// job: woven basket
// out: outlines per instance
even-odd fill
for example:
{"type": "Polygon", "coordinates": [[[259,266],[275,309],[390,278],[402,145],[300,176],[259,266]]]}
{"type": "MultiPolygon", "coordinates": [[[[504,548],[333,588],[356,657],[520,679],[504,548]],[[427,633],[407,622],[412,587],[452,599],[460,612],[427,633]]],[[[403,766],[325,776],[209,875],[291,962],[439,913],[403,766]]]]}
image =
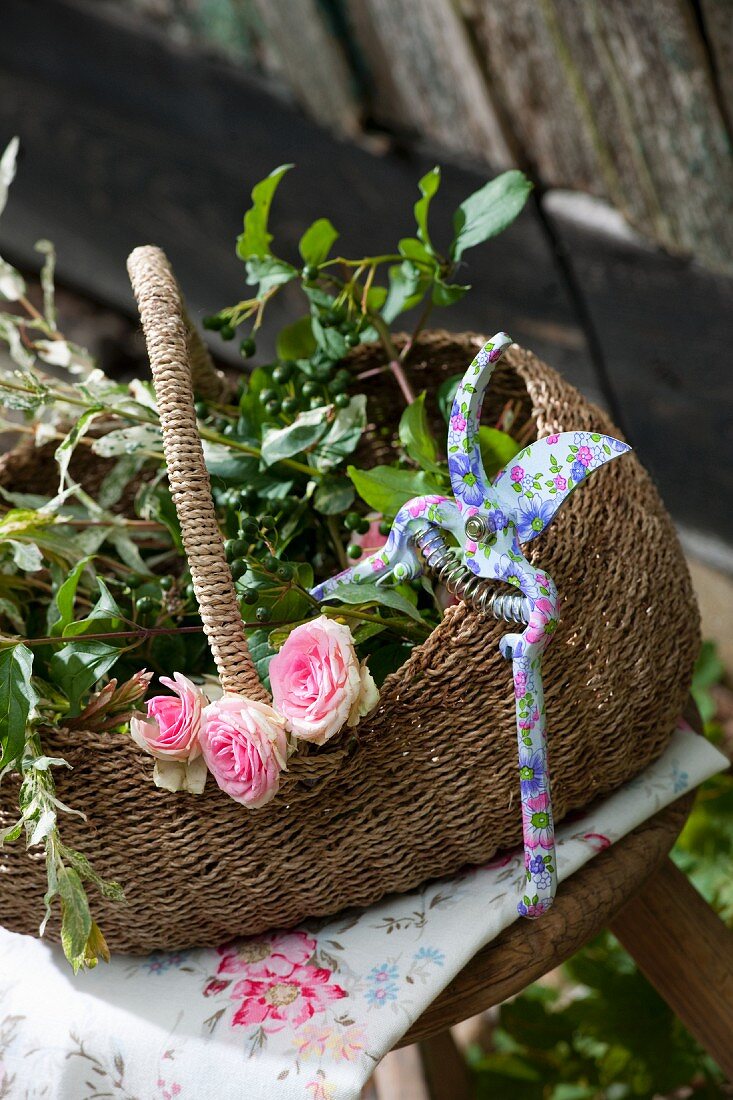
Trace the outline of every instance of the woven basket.
{"type": "MultiPolygon", "coordinates": [[[[87,822],[64,816],[66,842],[82,849],[100,874],[124,884],[126,904],[93,898],[93,911],[113,951],[133,953],[207,945],[355,907],[491,858],[498,850],[521,843],[511,668],[499,654],[498,639],[506,628],[462,605],[451,608],[435,631],[384,684],[378,709],[361,724],[347,760],[338,739],[295,763],[283,793],[259,811],[246,811],[209,781],[203,796],[171,795],[153,786],[149,759],[126,736],[57,732],[43,747],[74,765],[56,773],[59,798],[89,815],[87,822]]],[[[684,704],[699,643],[697,612],[685,563],[673,527],[649,477],[633,454],[602,469],[568,501],[543,537],[530,545],[530,559],[548,570],[561,594],[561,623],[543,664],[556,821],[624,783],[662,753],[684,704]]],[[[214,656],[225,686],[246,693],[264,695],[250,660],[213,515],[207,476],[201,466],[189,373],[194,349],[198,390],[214,393],[222,384],[198,342],[194,342],[175,282],[158,250],[140,249],[131,257],[131,271],[146,335],[166,438],[170,482],[179,505],[195,587],[214,656]]],[[[539,436],[574,429],[619,434],[604,414],[529,352],[514,346],[500,363],[485,399],[485,420],[494,421],[508,398],[520,399],[539,436]]],[[[16,844],[0,848],[0,922],[13,931],[35,934],[43,908],[43,857],[16,844]]],[[[435,332],[422,335],[406,361],[416,388],[434,393],[443,378],[462,373],[485,338],[435,332]]],[[[48,484],[43,455],[25,448],[8,455],[0,469],[0,483],[31,492],[48,484]]],[[[370,422],[395,424],[400,406],[383,374],[366,382],[370,422]]],[[[360,374],[383,363],[380,350],[364,346],[351,355],[348,366],[360,374]]],[[[17,789],[7,780],[0,788],[0,827],[13,820],[17,789]]],[[[363,444],[377,462],[388,445],[379,437],[363,444]]],[[[99,478],[99,468],[85,471],[79,454],[75,476],[99,478]]]]}

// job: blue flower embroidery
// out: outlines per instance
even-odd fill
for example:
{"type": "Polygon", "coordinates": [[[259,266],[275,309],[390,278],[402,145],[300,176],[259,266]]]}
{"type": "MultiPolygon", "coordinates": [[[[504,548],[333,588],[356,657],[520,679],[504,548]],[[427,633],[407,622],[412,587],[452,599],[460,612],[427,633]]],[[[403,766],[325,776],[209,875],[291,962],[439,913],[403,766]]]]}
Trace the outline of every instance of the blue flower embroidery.
{"type": "MultiPolygon", "coordinates": [[[[539,751],[534,753],[524,748],[520,751],[519,760],[519,772],[521,793],[523,797],[534,797],[544,790],[544,776],[542,755],[539,751]]],[[[541,863],[541,857],[535,857],[540,859],[541,863]]]]}
{"type": "Polygon", "coordinates": [[[386,983],[398,980],[398,971],[397,966],[385,963],[380,966],[374,967],[367,977],[367,980],[376,983],[386,983]]]}
{"type": "Polygon", "coordinates": [[[457,454],[449,458],[449,469],[453,477],[459,476],[462,482],[461,495],[464,502],[470,505],[480,506],[483,502],[484,490],[478,470],[473,464],[470,456],[457,454]]]}
{"type": "Polygon", "coordinates": [[[538,496],[529,501],[522,499],[519,505],[520,514],[517,519],[517,533],[520,541],[526,541],[538,535],[551,521],[555,512],[556,506],[555,502],[550,500],[541,502],[538,496]]]}
{"type": "Polygon", "coordinates": [[[445,954],[436,948],[422,947],[414,954],[414,960],[417,961],[425,960],[430,962],[437,966],[443,966],[445,959],[445,954]]]}
{"type": "Polygon", "coordinates": [[[366,991],[365,996],[368,1003],[372,1006],[380,1007],[387,1002],[397,1000],[398,992],[398,988],[396,984],[392,982],[376,985],[366,991]]]}
{"type": "Polygon", "coordinates": [[[581,482],[586,477],[587,473],[586,467],[581,462],[576,460],[573,463],[571,467],[571,476],[576,483],[581,482]]]}
{"type": "Polygon", "coordinates": [[[160,974],[165,972],[173,966],[180,966],[187,956],[183,953],[166,954],[160,953],[153,953],[146,961],[141,964],[141,969],[145,969],[151,974],[160,974]]]}

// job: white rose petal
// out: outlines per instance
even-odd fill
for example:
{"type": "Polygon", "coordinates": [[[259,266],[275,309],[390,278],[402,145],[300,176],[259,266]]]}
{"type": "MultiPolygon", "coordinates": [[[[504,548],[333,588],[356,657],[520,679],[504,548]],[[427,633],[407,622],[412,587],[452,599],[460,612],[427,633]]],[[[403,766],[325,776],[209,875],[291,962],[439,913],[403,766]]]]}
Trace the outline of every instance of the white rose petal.
{"type": "Polygon", "coordinates": [[[165,760],[156,758],[153,773],[153,779],[156,786],[170,792],[177,792],[185,789],[186,775],[186,762],[174,760],[165,760]]]}
{"type": "Polygon", "coordinates": [[[202,794],[204,790],[208,774],[208,770],[204,758],[201,756],[192,761],[189,761],[185,767],[185,772],[183,789],[194,795],[202,794]]]}
{"type": "Polygon", "coordinates": [[[378,689],[365,660],[360,666],[360,692],[350,711],[347,724],[352,727],[357,725],[360,718],[365,716],[376,706],[380,697],[378,689]]]}

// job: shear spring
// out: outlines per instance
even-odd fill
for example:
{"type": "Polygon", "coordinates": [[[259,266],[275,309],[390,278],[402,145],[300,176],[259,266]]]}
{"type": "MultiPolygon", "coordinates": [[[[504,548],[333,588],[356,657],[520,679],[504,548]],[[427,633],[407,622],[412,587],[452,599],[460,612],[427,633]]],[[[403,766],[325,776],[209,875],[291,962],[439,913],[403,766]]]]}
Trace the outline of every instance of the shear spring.
{"type": "Polygon", "coordinates": [[[455,597],[465,601],[482,614],[490,614],[509,623],[513,622],[526,624],[529,619],[528,601],[521,593],[499,592],[486,580],[475,575],[460,560],[453,549],[445,541],[439,528],[431,524],[426,524],[415,533],[414,538],[424,557],[429,570],[435,577],[455,597]]]}

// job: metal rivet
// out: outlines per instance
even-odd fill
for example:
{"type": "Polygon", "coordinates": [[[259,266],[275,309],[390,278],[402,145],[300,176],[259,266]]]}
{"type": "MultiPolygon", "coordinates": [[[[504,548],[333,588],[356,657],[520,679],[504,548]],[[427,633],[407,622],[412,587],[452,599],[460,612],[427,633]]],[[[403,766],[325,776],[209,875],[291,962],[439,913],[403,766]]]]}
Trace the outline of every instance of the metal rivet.
{"type": "Polygon", "coordinates": [[[474,515],[469,518],[466,523],[465,528],[466,535],[472,540],[477,542],[482,540],[486,536],[488,529],[486,521],[478,515],[474,515]]]}

